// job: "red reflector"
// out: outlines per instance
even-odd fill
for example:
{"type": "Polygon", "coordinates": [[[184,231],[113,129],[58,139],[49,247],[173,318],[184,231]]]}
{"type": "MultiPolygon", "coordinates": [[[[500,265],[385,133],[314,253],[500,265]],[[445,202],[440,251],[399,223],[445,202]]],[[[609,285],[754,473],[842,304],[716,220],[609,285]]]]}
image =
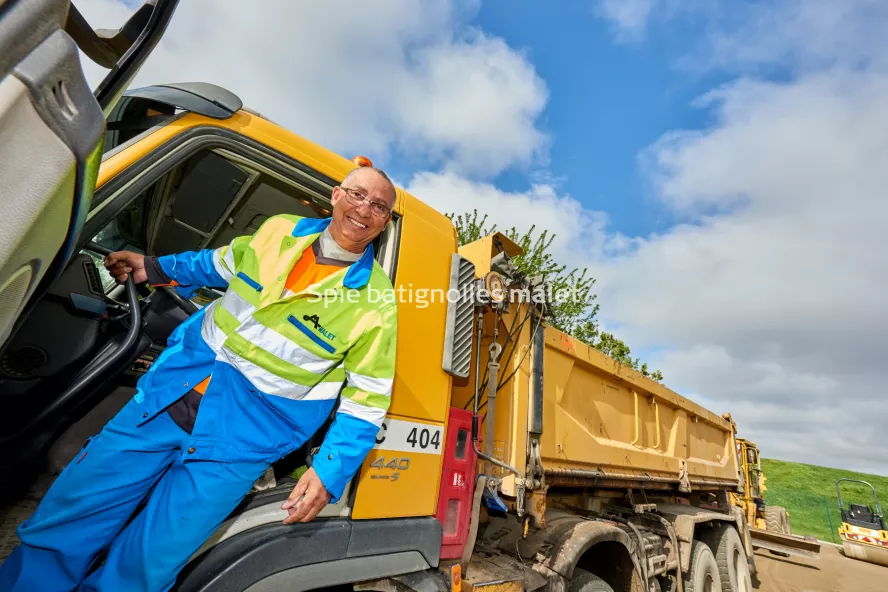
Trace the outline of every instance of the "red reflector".
{"type": "Polygon", "coordinates": [[[460,500],[452,499],[447,502],[446,516],[445,518],[443,532],[444,536],[451,536],[455,534],[458,526],[458,522],[460,505],[460,500]]]}

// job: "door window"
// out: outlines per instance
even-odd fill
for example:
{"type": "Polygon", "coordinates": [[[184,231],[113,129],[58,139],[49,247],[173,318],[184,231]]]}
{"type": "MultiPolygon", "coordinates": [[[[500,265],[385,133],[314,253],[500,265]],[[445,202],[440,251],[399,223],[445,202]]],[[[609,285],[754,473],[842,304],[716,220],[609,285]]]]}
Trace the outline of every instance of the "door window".
{"type": "MultiPolygon", "coordinates": [[[[92,229],[94,241],[111,250],[127,250],[159,256],[218,247],[230,243],[233,238],[253,234],[266,219],[279,214],[290,214],[305,217],[328,217],[331,213],[329,200],[333,185],[304,184],[281,171],[291,171],[293,166],[276,162],[264,153],[252,155],[255,150],[226,139],[211,147],[205,146],[192,151],[172,151],[173,156],[155,162],[144,168],[135,167],[114,179],[122,189],[101,198],[93,220],[104,225],[98,230],[92,229]],[[123,202],[129,201],[132,189],[126,189],[127,175],[146,175],[153,180],[149,186],[142,185],[141,194],[118,213],[114,213],[123,202]]],[[[374,244],[378,258],[390,276],[394,277],[398,217],[374,244]]],[[[90,253],[99,266],[106,290],[115,283],[104,270],[99,256],[90,253]]]]}
{"type": "MultiPolygon", "coordinates": [[[[128,250],[142,254],[146,253],[144,237],[153,191],[153,187],[142,193],[97,233],[91,241],[112,251],[128,250]]],[[[102,256],[85,248],[82,252],[87,254],[94,260],[99,271],[105,293],[116,285],[115,281],[106,270],[102,262],[102,256]]]]}
{"type": "Polygon", "coordinates": [[[156,127],[169,122],[177,113],[176,108],[166,104],[139,97],[124,96],[107,117],[107,125],[102,153],[106,154],[126,146],[151,132],[156,127]]]}

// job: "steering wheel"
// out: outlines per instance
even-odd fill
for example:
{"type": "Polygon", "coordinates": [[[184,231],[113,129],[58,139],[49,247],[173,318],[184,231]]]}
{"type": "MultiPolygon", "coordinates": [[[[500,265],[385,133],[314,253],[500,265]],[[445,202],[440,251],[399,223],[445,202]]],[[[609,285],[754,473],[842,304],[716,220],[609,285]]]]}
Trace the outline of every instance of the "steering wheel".
{"type": "MultiPolygon", "coordinates": [[[[155,287],[155,291],[161,293],[168,298],[187,315],[190,316],[197,312],[199,309],[194,303],[180,295],[173,287],[165,286],[155,287]]],[[[109,255],[112,251],[92,241],[88,241],[85,248],[104,256],[109,255]]],[[[129,275],[125,284],[128,293],[130,289],[130,284],[135,289],[137,293],[146,298],[150,294],[144,289],[142,285],[135,285],[132,280],[132,276],[129,275]]]]}

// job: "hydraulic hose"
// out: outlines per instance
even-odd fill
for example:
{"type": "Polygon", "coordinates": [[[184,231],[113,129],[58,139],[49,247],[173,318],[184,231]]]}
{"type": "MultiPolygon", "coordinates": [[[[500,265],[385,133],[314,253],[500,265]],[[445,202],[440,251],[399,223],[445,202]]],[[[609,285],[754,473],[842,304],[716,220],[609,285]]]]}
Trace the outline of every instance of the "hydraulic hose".
{"type": "MultiPolygon", "coordinates": [[[[472,426],[472,443],[474,451],[479,458],[508,471],[516,475],[516,484],[518,487],[518,513],[519,519],[523,514],[523,498],[525,486],[524,478],[519,470],[511,466],[481,452],[478,447],[479,418],[480,378],[481,342],[483,326],[483,314],[477,314],[478,322],[477,328],[476,347],[475,387],[472,426]]],[[[490,415],[488,421],[493,421],[493,417],[490,415]]]]}

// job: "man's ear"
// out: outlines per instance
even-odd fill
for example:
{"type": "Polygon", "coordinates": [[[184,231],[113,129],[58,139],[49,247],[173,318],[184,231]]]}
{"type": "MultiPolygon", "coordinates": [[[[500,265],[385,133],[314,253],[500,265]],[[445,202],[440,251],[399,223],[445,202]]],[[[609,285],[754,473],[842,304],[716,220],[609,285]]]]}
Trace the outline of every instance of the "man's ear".
{"type": "Polygon", "coordinates": [[[335,206],[337,202],[341,199],[343,191],[340,186],[336,186],[333,190],[331,197],[331,204],[335,206]]]}

